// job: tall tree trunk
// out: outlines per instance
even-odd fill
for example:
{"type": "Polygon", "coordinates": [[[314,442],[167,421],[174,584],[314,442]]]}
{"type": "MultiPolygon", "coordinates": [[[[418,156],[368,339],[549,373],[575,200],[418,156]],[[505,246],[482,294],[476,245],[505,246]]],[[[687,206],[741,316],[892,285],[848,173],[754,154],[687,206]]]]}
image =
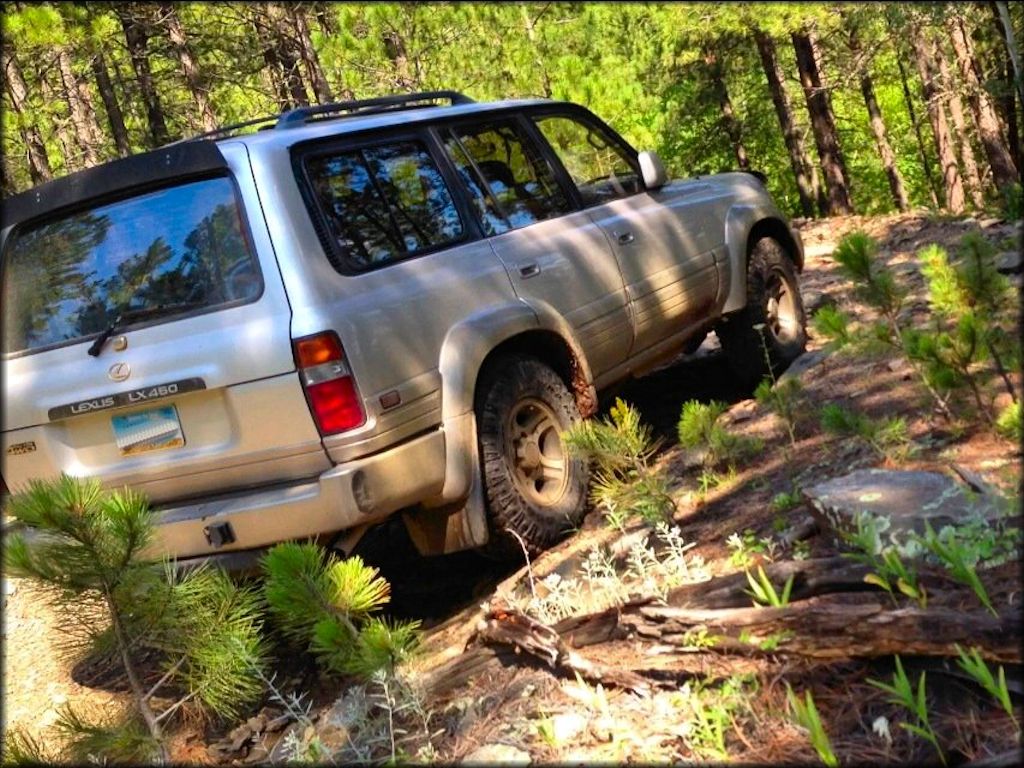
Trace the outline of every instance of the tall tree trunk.
{"type": "MultiPolygon", "coordinates": [[[[542,97],[551,99],[553,92],[552,85],[546,59],[542,54],[542,50],[536,38],[536,25],[539,18],[535,19],[531,17],[529,8],[525,4],[520,6],[521,15],[527,36],[534,54],[534,60],[537,70],[540,72],[543,86],[542,97]]],[[[402,56],[405,57],[404,44],[402,50],[402,56]]]]}
{"type": "Polygon", "coordinates": [[[331,6],[332,2],[313,2],[317,22],[320,28],[326,35],[331,36],[337,32],[337,24],[331,6]]]}
{"type": "Polygon", "coordinates": [[[776,113],[790,158],[791,167],[795,178],[802,212],[805,217],[813,218],[815,214],[813,189],[807,171],[810,162],[794,123],[791,104],[783,83],[774,42],[769,36],[760,30],[754,30],[754,35],[776,113]]]}
{"type": "Polygon", "coordinates": [[[936,66],[930,51],[930,44],[923,39],[923,32],[918,29],[911,33],[916,62],[921,76],[923,92],[931,121],[942,174],[945,197],[945,206],[951,213],[961,213],[964,209],[964,193],[956,158],[953,149],[942,101],[935,80],[935,70],[936,66]]]}
{"type": "Polygon", "coordinates": [[[204,132],[217,129],[217,121],[208,96],[208,92],[188,42],[184,29],[172,3],[168,2],[160,2],[160,9],[163,22],[173,49],[178,59],[188,87],[199,111],[204,132]]]}
{"type": "Polygon", "coordinates": [[[988,94],[984,89],[975,69],[973,43],[967,33],[962,19],[958,13],[949,17],[948,28],[962,78],[967,88],[968,99],[978,130],[979,137],[990,167],[994,184],[1000,190],[1018,180],[1017,170],[1003,139],[998,120],[988,94]]]}
{"type": "Polygon", "coordinates": [[[795,50],[798,69],[810,117],[821,166],[825,175],[829,215],[844,215],[853,213],[846,170],[838,142],[834,120],[827,91],[822,87],[820,74],[814,54],[813,44],[809,33],[792,33],[791,37],[795,50]]]}
{"type": "Polygon", "coordinates": [[[1019,96],[1022,108],[1024,108],[1024,82],[1021,78],[1020,59],[1015,35],[1011,27],[1006,2],[995,2],[990,0],[989,5],[993,13],[996,26],[1006,54],[1003,67],[1004,71],[1005,84],[997,103],[1006,128],[1010,153],[1017,168],[1023,172],[1021,139],[1018,123],[1016,102],[1019,96]]]}
{"type": "Polygon", "coordinates": [[[975,209],[980,210],[984,207],[984,199],[980,177],[967,125],[964,116],[962,101],[957,90],[957,85],[950,76],[949,67],[940,49],[936,55],[943,91],[947,94],[954,137],[963,171],[965,186],[975,209]]]}
{"type": "Polygon", "coordinates": [[[298,106],[309,106],[309,101],[301,71],[299,57],[295,50],[288,26],[285,10],[277,3],[268,3],[265,8],[275,43],[275,52],[282,69],[286,86],[292,102],[298,106]]]}
{"type": "Polygon", "coordinates": [[[59,74],[67,100],[76,141],[81,150],[84,166],[89,167],[97,165],[100,161],[99,149],[102,144],[102,135],[98,127],[88,90],[73,71],[70,55],[64,47],[58,47],[56,53],[59,74]]]}
{"type": "Polygon", "coordinates": [[[915,110],[906,72],[902,59],[902,53],[896,45],[896,61],[900,75],[903,94],[910,121],[916,136],[916,143],[932,204],[935,208],[939,207],[940,202],[930,159],[929,153],[926,149],[920,123],[915,110]]]}
{"type": "Polygon", "coordinates": [[[156,147],[167,143],[169,136],[163,111],[150,69],[147,47],[149,35],[144,23],[133,15],[136,10],[124,4],[118,4],[115,9],[121,23],[133,68],[146,111],[152,146],[156,147]]]}
{"type": "Polygon", "coordinates": [[[721,63],[715,51],[709,46],[705,46],[703,53],[704,64],[708,73],[713,94],[719,105],[721,121],[735,156],[739,168],[746,170],[750,165],[746,149],[742,141],[742,124],[735,114],[725,81],[721,63]]]}
{"type": "MultiPolygon", "coordinates": [[[[70,115],[52,109],[49,114],[51,122],[51,133],[60,148],[60,156],[63,162],[62,174],[78,171],[83,167],[81,153],[77,146],[74,129],[71,123],[70,115]]],[[[49,62],[33,61],[35,71],[29,73],[29,81],[39,88],[44,105],[62,105],[67,103],[67,96],[62,87],[56,88],[49,75],[53,68],[49,62]]]]}
{"type": "Polygon", "coordinates": [[[1016,86],[1016,92],[1024,109],[1024,77],[1022,73],[1021,61],[1015,33],[1012,24],[1007,3],[1002,0],[994,0],[993,5],[996,16],[999,21],[1003,39],[1014,75],[1013,80],[1016,86]]]}
{"type": "Polygon", "coordinates": [[[322,104],[330,103],[334,100],[331,90],[312,42],[310,30],[307,22],[305,9],[297,4],[289,4],[288,9],[297,34],[297,41],[300,54],[306,69],[308,78],[317,101],[322,104]]]}
{"type": "Polygon", "coordinates": [[[98,90],[106,112],[110,129],[119,155],[124,157],[130,153],[130,144],[122,112],[111,81],[106,61],[102,53],[97,50],[92,57],[91,66],[98,90]]]}
{"type": "Polygon", "coordinates": [[[298,105],[292,103],[285,81],[283,66],[278,58],[277,49],[270,33],[260,18],[252,17],[251,21],[261,48],[261,52],[265,65],[261,70],[260,74],[266,85],[274,95],[280,110],[284,111],[298,105]]]}
{"type": "Polygon", "coordinates": [[[4,44],[0,49],[2,60],[3,77],[18,127],[25,145],[30,176],[34,184],[39,184],[54,178],[43,140],[37,128],[27,117],[27,113],[30,109],[27,103],[28,89],[19,65],[8,46],[4,44]]]}
{"type": "Polygon", "coordinates": [[[849,26],[849,47],[855,58],[860,61],[860,86],[869,118],[869,122],[883,168],[886,174],[894,202],[899,211],[906,212],[909,208],[909,202],[900,171],[896,165],[894,153],[887,137],[885,125],[875,93],[869,69],[869,62],[864,59],[864,51],[855,27],[849,26]]]}

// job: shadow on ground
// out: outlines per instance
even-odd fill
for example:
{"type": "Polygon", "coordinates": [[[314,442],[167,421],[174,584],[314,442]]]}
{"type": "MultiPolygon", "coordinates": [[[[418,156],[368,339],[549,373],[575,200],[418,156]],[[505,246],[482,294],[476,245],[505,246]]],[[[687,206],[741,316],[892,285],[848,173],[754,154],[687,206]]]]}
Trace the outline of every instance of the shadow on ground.
{"type": "MultiPolygon", "coordinates": [[[[437,557],[423,557],[416,551],[399,519],[393,518],[366,534],[356,551],[366,562],[378,568],[392,586],[392,599],[387,613],[394,618],[420,619],[426,628],[439,623],[472,603],[483,601],[500,581],[520,567],[520,562],[498,563],[472,551],[437,557]]],[[[604,414],[616,395],[637,407],[646,423],[651,424],[655,437],[664,440],[663,449],[676,441],[676,426],[683,403],[688,400],[737,402],[750,396],[749,390],[739,385],[721,354],[713,348],[713,338],[700,350],[646,376],[629,382],[601,399],[604,414]]]]}

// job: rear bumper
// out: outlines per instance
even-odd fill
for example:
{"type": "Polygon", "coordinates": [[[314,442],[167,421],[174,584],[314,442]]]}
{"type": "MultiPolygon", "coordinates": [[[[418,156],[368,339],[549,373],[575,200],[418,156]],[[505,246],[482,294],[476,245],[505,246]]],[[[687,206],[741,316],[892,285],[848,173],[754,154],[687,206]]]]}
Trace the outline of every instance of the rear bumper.
{"type": "Polygon", "coordinates": [[[445,464],[444,432],[435,430],[381,453],[333,467],[314,480],[233,494],[191,504],[158,509],[156,537],[150,555],[166,554],[179,559],[204,557],[268,546],[281,541],[313,537],[380,520],[394,512],[440,492],[444,482],[445,464]],[[217,533],[230,541],[217,542],[217,533]]]}

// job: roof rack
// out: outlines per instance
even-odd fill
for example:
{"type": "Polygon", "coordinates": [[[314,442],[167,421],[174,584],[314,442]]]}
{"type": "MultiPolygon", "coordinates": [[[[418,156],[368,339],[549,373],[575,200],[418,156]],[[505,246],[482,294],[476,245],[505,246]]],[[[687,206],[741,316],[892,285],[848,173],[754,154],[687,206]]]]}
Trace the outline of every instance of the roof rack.
{"type": "Polygon", "coordinates": [[[434,106],[433,102],[448,101],[453,105],[457,105],[474,103],[474,100],[459,92],[451,90],[434,91],[388,96],[296,108],[282,114],[274,126],[275,129],[289,129],[306,124],[310,118],[324,119],[327,115],[349,116],[434,106]]]}
{"type": "Polygon", "coordinates": [[[280,116],[276,115],[271,115],[217,128],[213,130],[187,137],[171,142],[161,146],[172,146],[186,142],[217,137],[223,137],[234,131],[255,125],[274,122],[278,120],[280,116]]]}

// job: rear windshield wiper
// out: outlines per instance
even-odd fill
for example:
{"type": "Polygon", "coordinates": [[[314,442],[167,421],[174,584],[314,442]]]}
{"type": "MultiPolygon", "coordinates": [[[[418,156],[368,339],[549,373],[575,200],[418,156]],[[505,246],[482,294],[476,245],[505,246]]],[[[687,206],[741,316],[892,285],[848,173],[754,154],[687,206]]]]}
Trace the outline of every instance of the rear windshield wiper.
{"type": "Polygon", "coordinates": [[[123,326],[134,321],[159,317],[176,313],[180,311],[202,307],[206,303],[196,302],[187,302],[183,303],[160,305],[152,307],[123,310],[114,319],[94,341],[87,351],[90,356],[97,357],[100,353],[106,341],[123,326]]]}

